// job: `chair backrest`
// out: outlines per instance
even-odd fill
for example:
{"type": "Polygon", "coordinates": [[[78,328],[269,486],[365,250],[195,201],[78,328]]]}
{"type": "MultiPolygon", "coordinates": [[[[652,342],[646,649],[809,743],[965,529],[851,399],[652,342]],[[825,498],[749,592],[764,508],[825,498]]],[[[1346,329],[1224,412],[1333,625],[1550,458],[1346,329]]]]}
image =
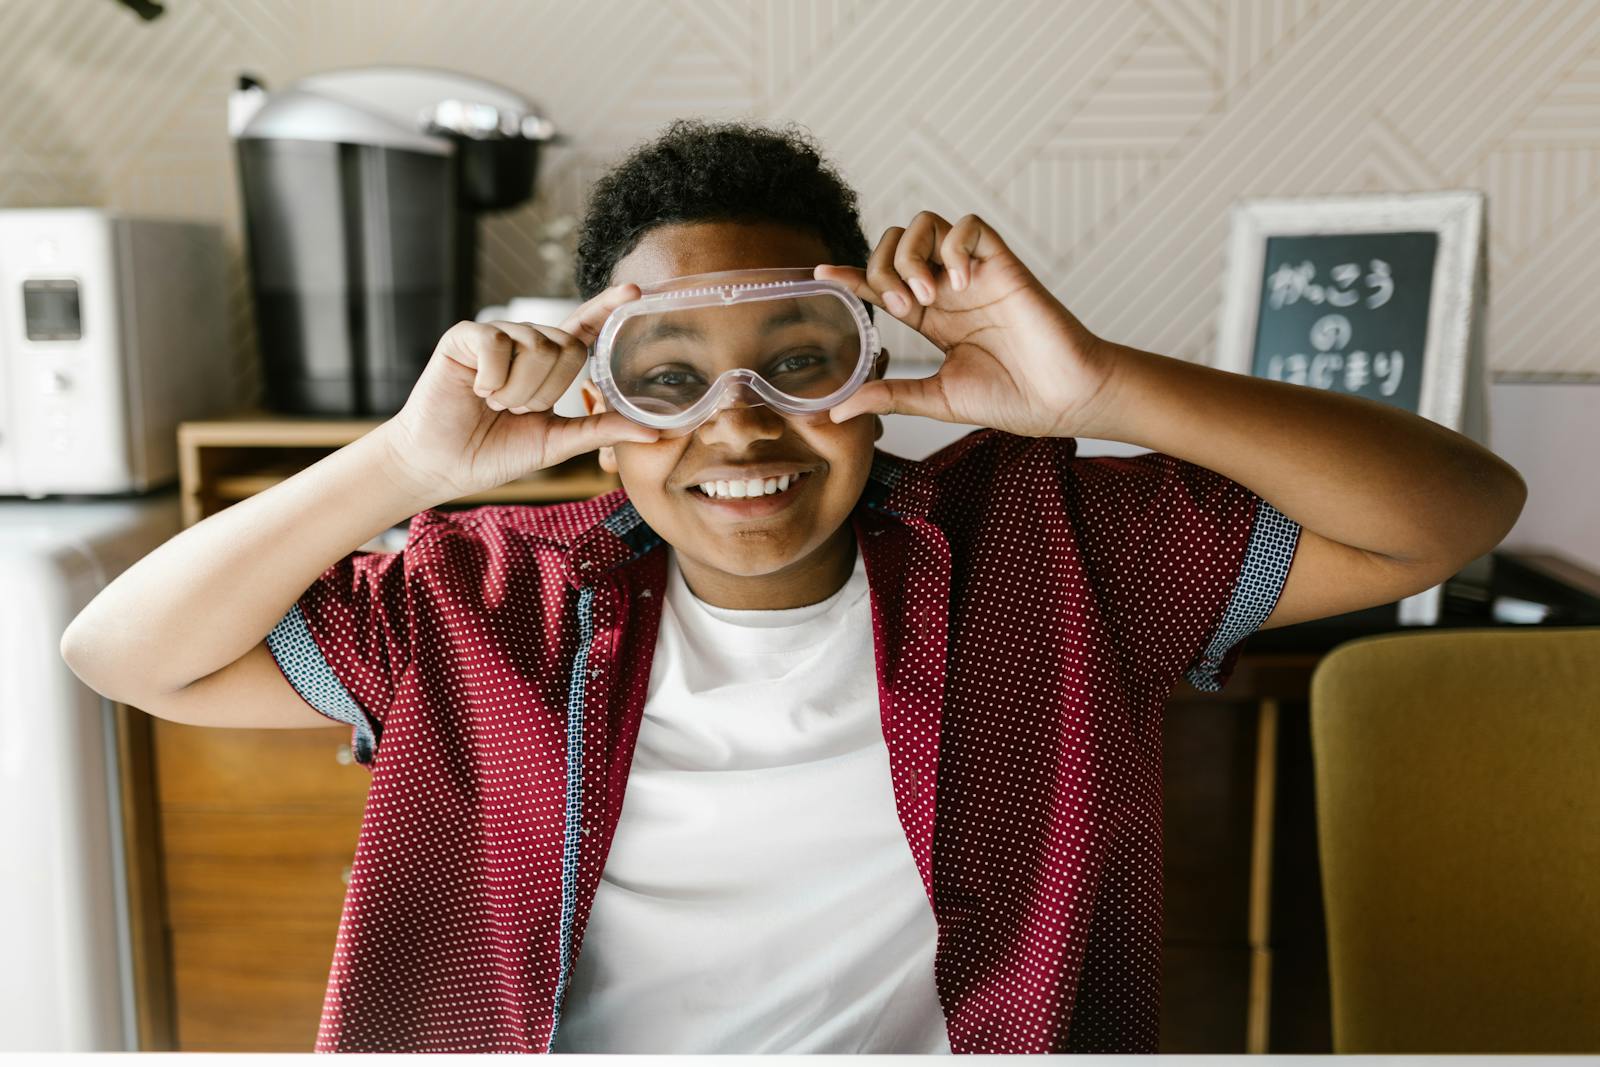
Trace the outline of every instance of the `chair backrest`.
{"type": "Polygon", "coordinates": [[[1320,856],[1328,932],[1334,1047],[1337,1053],[1600,1053],[1600,628],[1421,630],[1357,640],[1328,653],[1312,677],[1311,714],[1320,856]]]}

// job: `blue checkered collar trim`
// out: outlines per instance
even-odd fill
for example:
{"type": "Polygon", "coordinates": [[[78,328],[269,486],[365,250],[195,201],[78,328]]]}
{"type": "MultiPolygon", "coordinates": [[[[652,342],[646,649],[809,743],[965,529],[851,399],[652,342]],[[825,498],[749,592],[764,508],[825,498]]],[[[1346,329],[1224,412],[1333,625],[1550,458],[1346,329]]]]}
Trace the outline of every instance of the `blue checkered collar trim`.
{"type": "MultiPolygon", "coordinates": [[[[624,490],[618,489],[616,502],[597,523],[574,538],[567,551],[569,581],[578,587],[588,584],[618,567],[644,556],[662,543],[662,538],[644,520],[624,490]]],[[[858,507],[866,507],[903,520],[923,517],[931,505],[931,486],[921,477],[918,462],[882,452],[874,447],[873,459],[858,507]]]]}

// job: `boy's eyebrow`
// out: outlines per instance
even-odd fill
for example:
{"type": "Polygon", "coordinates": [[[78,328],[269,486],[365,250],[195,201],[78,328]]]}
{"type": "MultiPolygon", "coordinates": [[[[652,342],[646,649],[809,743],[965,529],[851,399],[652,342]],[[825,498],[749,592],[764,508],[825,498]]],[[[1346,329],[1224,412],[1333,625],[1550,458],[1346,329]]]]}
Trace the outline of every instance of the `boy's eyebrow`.
{"type": "Polygon", "coordinates": [[[662,320],[653,324],[640,336],[633,341],[633,345],[646,345],[657,341],[681,338],[686,339],[702,339],[702,334],[696,329],[667,320],[662,320]]]}
{"type": "MultiPolygon", "coordinates": [[[[788,308],[770,315],[763,323],[759,331],[764,335],[786,326],[809,322],[827,324],[826,318],[818,313],[806,300],[791,300],[788,308]]],[[[644,345],[659,341],[675,339],[702,340],[704,335],[695,328],[663,318],[652,325],[633,341],[633,345],[644,345]]]]}
{"type": "Polygon", "coordinates": [[[763,334],[771,333],[782,327],[807,322],[827,324],[826,318],[818,314],[809,300],[801,299],[791,301],[788,308],[768,317],[760,329],[763,334]]]}

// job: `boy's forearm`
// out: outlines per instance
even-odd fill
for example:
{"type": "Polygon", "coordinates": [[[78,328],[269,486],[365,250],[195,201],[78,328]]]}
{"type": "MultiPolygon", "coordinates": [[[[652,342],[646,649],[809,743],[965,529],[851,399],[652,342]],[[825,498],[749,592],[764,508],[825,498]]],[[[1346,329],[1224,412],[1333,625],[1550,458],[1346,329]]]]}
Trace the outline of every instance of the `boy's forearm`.
{"type": "Polygon", "coordinates": [[[383,426],[280,483],[212,515],[174,536],[113,580],[71,621],[61,646],[78,675],[104,695],[127,700],[141,694],[173,691],[228,665],[260,642],[318,576],[339,560],[385,530],[442,500],[426,499],[397,479],[389,464],[383,426]]]}
{"type": "Polygon", "coordinates": [[[1514,468],[1469,439],[1432,422],[1375,401],[1231,373],[1105,341],[1113,369],[1102,399],[1098,397],[1082,435],[1130,442],[1204,466],[1246,486],[1305,528],[1343,544],[1408,563],[1465,562],[1493,548],[1514,523],[1525,497],[1525,486],[1514,468]]]}

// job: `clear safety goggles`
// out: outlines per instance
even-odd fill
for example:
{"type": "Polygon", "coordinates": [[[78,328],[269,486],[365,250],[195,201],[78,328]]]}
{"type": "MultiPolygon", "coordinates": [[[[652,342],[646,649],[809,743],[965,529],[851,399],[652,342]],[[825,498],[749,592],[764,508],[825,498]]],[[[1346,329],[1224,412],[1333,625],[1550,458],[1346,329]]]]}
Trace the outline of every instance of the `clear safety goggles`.
{"type": "Polygon", "coordinates": [[[739,404],[765,404],[790,416],[822,413],[851,395],[869,377],[881,343],[865,303],[841,283],[813,278],[812,267],[728,271],[669,279],[641,289],[641,297],[615,308],[603,325],[590,356],[590,376],[613,409],[670,437],[689,432],[723,409],[739,404]]]}

